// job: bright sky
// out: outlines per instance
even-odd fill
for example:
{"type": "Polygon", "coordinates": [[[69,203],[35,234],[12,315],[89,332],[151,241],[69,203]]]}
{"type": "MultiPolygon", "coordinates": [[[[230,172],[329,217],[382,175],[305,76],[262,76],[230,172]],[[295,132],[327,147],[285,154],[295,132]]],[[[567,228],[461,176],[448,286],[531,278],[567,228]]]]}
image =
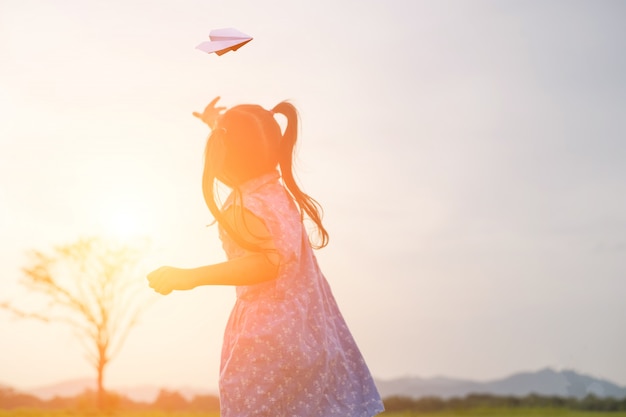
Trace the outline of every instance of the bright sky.
{"type": "MultiPolygon", "coordinates": [[[[317,256],[373,374],[379,378],[441,375],[485,380],[548,366],[573,369],[626,385],[626,302],[626,56],[626,3],[618,0],[553,1],[407,0],[294,2],[289,0],[160,2],[132,0],[110,2],[1,0],[0,15],[0,299],[23,297],[18,283],[26,251],[71,242],[84,235],[120,233],[150,237],[156,249],[150,265],[195,266],[223,259],[215,228],[205,228],[210,219],[199,188],[206,128],[190,115],[219,94],[226,106],[250,101],[268,107],[288,98],[300,109],[302,121],[299,176],[306,190],[323,204],[332,243],[317,256]],[[193,49],[213,28],[235,27],[255,38],[237,52],[217,57],[193,49]]],[[[157,297],[105,375],[109,387],[149,383],[170,386],[217,387],[221,335],[234,299],[234,289],[221,286],[157,297]]],[[[93,374],[78,344],[62,326],[14,320],[0,311],[0,383],[26,388],[93,374]]]]}

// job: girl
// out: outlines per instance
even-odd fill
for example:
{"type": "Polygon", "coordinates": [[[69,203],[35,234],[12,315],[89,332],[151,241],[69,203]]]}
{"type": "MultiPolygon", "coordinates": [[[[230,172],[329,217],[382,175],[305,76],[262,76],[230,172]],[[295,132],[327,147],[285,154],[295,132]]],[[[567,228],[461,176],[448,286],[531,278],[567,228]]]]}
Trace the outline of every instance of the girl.
{"type": "Polygon", "coordinates": [[[297,137],[297,112],[293,105],[283,101],[269,111],[257,105],[240,105],[223,112],[224,107],[215,107],[217,96],[201,114],[193,113],[213,129],[206,145],[202,186],[206,203],[217,223],[228,261],[191,270],[164,266],[150,273],[148,279],[152,288],[165,295],[174,290],[187,290],[202,285],[236,285],[237,299],[225,331],[220,370],[220,401],[222,417],[370,417],[384,410],[382,403],[369,371],[337,306],[327,282],[320,270],[312,250],[324,247],[328,242],[328,234],[321,221],[322,208],[296,184],[292,170],[292,156],[297,137]],[[217,203],[216,180],[233,190],[223,205],[217,203]],[[305,216],[314,223],[318,239],[311,244],[303,223],[305,216]],[[273,116],[278,113],[288,118],[284,134],[273,116]]]}

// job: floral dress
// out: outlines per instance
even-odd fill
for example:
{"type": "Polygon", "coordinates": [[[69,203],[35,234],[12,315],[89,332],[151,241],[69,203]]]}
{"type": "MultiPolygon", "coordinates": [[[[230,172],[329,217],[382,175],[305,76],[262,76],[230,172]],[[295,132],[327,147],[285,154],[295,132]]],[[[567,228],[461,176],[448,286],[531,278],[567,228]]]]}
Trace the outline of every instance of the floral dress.
{"type": "MultiPolygon", "coordinates": [[[[277,279],[254,285],[236,287],[237,299],[226,327],[221,358],[220,385],[221,417],[370,417],[383,411],[383,405],[367,366],[339,310],[326,280],[319,268],[294,201],[280,182],[278,172],[273,172],[247,182],[240,187],[242,199],[237,202],[263,221],[273,239],[281,260],[277,279]]],[[[241,256],[245,252],[221,229],[220,237],[229,260],[241,256]]],[[[232,194],[224,206],[234,204],[232,194]]]]}

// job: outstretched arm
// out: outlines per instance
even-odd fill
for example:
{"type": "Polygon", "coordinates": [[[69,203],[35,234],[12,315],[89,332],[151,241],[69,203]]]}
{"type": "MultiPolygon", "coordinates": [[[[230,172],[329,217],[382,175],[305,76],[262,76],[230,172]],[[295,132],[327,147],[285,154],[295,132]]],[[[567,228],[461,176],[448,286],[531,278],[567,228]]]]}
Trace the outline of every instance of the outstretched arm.
{"type": "Polygon", "coordinates": [[[275,279],[278,271],[278,265],[272,263],[264,253],[253,253],[224,262],[200,267],[187,269],[164,266],[152,272],[147,276],[151,287],[165,296],[173,290],[188,290],[199,286],[208,285],[252,285],[275,279]]]}
{"type": "Polygon", "coordinates": [[[215,129],[217,122],[223,111],[227,107],[216,107],[217,102],[220,98],[219,96],[215,98],[207,105],[202,113],[196,112],[192,112],[193,116],[197,117],[206,124],[213,130],[215,129]]]}
{"type": "Polygon", "coordinates": [[[263,221],[258,218],[248,211],[232,207],[225,212],[225,219],[248,241],[256,243],[264,252],[247,251],[245,255],[228,261],[216,264],[187,269],[164,266],[153,271],[147,277],[151,287],[165,296],[174,290],[187,290],[204,285],[252,285],[275,279],[278,275],[279,258],[273,241],[263,221]]]}

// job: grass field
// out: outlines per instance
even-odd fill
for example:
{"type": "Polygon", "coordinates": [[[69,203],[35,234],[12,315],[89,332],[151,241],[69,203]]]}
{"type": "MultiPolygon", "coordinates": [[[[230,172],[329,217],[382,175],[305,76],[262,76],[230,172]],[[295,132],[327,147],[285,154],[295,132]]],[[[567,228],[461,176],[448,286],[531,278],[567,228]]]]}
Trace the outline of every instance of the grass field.
{"type": "MultiPolygon", "coordinates": [[[[616,412],[580,411],[563,408],[475,408],[471,409],[454,411],[449,410],[437,412],[420,413],[414,412],[392,413],[385,413],[378,415],[382,417],[454,417],[458,416],[475,417],[588,417],[626,417],[626,412],[616,412]]],[[[218,413],[162,412],[158,411],[138,412],[122,412],[102,414],[76,411],[46,410],[21,409],[13,410],[0,410],[0,417],[219,417],[218,413]]]]}
{"type": "Polygon", "coordinates": [[[474,409],[454,410],[449,410],[434,412],[415,412],[393,413],[384,413],[379,416],[384,417],[455,417],[459,416],[474,417],[570,417],[626,417],[626,412],[609,412],[587,411],[572,410],[564,408],[472,408],[474,409]]]}

